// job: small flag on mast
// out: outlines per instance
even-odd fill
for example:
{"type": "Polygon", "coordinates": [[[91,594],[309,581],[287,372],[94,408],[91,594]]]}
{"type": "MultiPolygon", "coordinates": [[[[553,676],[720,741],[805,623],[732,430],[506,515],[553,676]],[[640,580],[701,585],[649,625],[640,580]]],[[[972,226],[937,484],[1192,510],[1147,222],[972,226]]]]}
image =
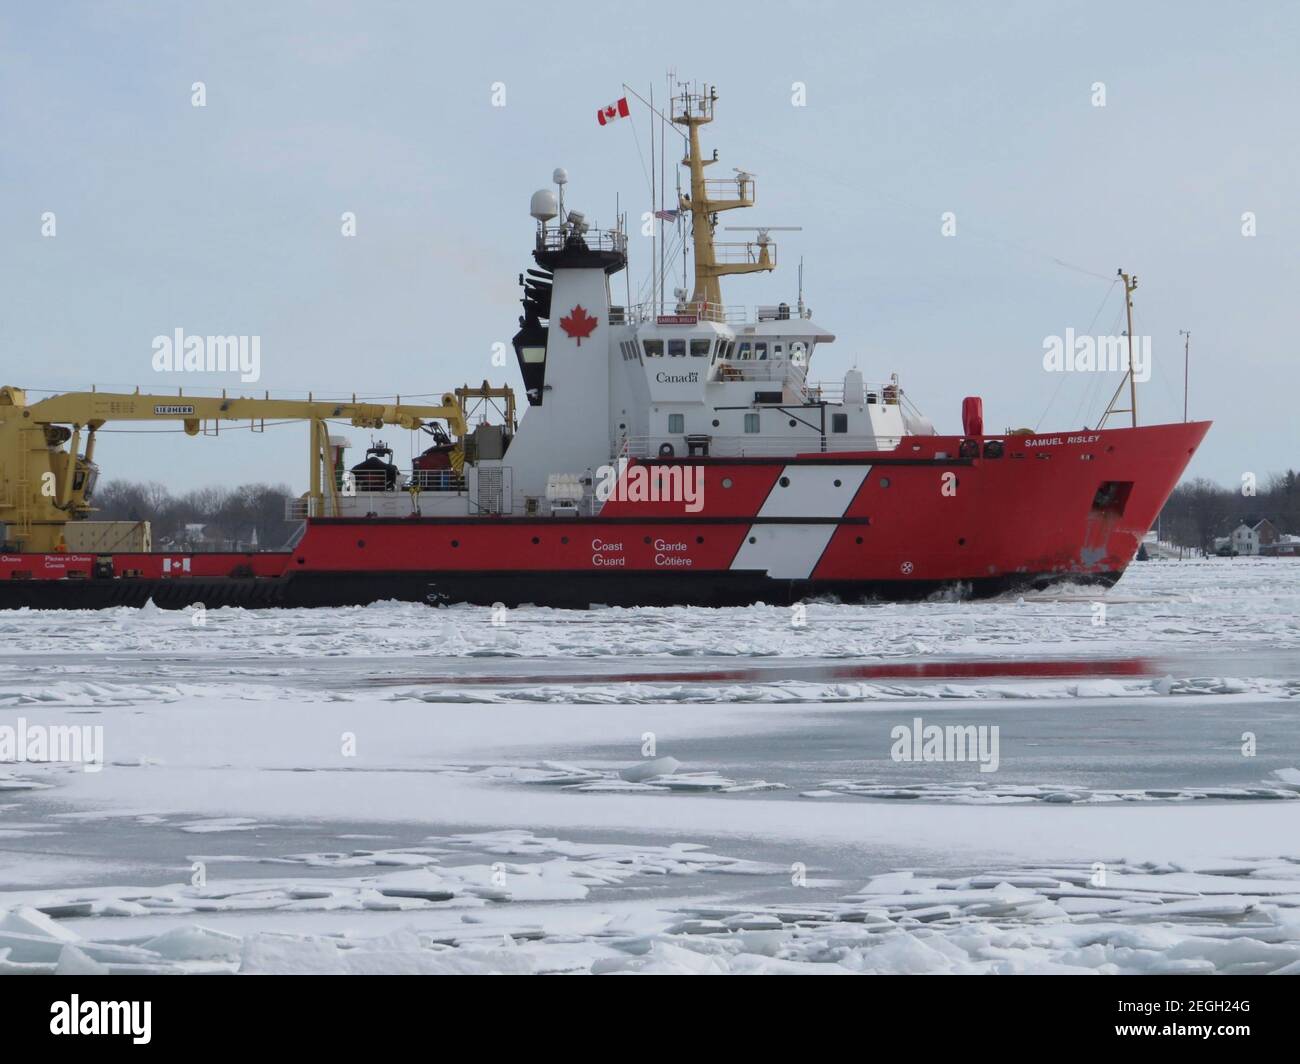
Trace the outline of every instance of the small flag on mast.
{"type": "Polygon", "coordinates": [[[629,116],[629,109],[626,97],[622,97],[615,102],[603,108],[598,111],[598,123],[603,126],[614,120],[629,116]]]}

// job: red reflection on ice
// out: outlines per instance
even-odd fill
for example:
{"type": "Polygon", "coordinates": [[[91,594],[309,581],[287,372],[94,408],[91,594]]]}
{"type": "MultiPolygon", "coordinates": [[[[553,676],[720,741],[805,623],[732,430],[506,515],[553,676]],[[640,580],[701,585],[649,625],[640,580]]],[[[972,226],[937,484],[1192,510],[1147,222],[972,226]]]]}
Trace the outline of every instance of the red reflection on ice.
{"type": "Polygon", "coordinates": [[[702,670],[567,674],[563,673],[525,675],[505,673],[491,676],[463,675],[413,678],[409,677],[375,678],[372,682],[388,684],[413,682],[482,685],[637,683],[770,682],[777,680],[925,679],[1110,677],[1151,675],[1157,672],[1155,662],[1145,658],[1125,658],[1121,659],[1001,660],[959,660],[857,664],[813,664],[789,665],[783,668],[763,667],[702,670]]]}

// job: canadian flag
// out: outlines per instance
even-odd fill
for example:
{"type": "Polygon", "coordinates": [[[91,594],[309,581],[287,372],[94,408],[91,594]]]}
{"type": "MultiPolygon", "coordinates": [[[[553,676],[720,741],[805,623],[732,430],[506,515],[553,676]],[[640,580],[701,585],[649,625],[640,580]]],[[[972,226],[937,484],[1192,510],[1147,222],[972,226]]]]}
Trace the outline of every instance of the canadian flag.
{"type": "Polygon", "coordinates": [[[626,97],[622,97],[615,102],[603,108],[598,111],[598,123],[603,126],[614,120],[629,116],[629,109],[626,97]]]}

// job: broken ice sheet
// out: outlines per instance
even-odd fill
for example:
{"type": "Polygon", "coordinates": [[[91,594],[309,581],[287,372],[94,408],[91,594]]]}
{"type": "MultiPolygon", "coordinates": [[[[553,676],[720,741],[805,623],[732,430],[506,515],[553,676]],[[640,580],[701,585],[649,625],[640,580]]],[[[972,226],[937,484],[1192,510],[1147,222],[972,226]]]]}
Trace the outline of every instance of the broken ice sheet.
{"type": "Polygon", "coordinates": [[[641,894],[647,876],[742,874],[785,878],[787,868],[722,856],[699,844],[646,845],[565,839],[512,830],[430,837],[428,847],[268,858],[321,867],[371,867],[373,874],[345,878],[233,880],[206,886],[126,887],[26,891],[0,894],[0,972],[133,972],[627,972],[945,972],[1260,973],[1300,967],[1300,860],[1286,857],[1244,857],[1179,864],[1112,858],[1102,887],[1089,865],[992,867],[960,878],[909,870],[878,875],[836,901],[685,904],[641,894]],[[371,933],[336,923],[348,912],[408,922],[371,933]],[[427,862],[394,870],[393,863],[427,862]]]}
{"type": "MultiPolygon", "coordinates": [[[[853,797],[881,800],[923,800],[936,803],[983,805],[1044,803],[1051,804],[1096,804],[1118,802],[1185,802],[1201,800],[1239,801],[1288,800],[1300,799],[1300,786],[1291,787],[1283,778],[1278,785],[1267,783],[1249,787],[1091,788],[1062,784],[1016,784],[984,781],[947,783],[918,782],[909,784],[885,783],[878,779],[835,779],[822,782],[820,787],[799,792],[800,797],[817,799],[853,797]]],[[[1296,770],[1277,770],[1276,776],[1296,770]]]]}
{"type": "Polygon", "coordinates": [[[528,765],[506,765],[471,768],[464,766],[440,766],[438,771],[456,773],[472,779],[557,788],[586,793],[733,793],[787,789],[786,785],[762,780],[735,780],[713,771],[681,771],[683,764],[673,757],[658,757],[611,770],[590,768],[552,761],[542,761],[528,765]]]}

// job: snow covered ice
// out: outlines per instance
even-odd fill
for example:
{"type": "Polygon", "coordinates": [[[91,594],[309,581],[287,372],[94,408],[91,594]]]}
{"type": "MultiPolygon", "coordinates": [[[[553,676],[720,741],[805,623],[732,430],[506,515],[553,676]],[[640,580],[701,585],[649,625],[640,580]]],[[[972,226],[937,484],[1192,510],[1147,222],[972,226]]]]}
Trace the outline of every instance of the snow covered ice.
{"type": "Polygon", "coordinates": [[[1112,591],[1078,588],[985,601],[850,606],[813,602],[801,627],[786,609],[513,610],[499,627],[488,609],[398,605],[319,611],[208,610],[198,625],[188,612],[0,613],[0,726],[103,726],[104,770],[25,759],[0,765],[0,972],[363,972],[1300,973],[1300,568],[1282,561],[1240,559],[1136,564],[1112,591]],[[968,763],[892,761],[890,729],[920,717],[935,724],[999,728],[1002,752],[996,773],[968,763]],[[1105,624],[1093,624],[1093,601],[1106,602],[1105,624]]]}

